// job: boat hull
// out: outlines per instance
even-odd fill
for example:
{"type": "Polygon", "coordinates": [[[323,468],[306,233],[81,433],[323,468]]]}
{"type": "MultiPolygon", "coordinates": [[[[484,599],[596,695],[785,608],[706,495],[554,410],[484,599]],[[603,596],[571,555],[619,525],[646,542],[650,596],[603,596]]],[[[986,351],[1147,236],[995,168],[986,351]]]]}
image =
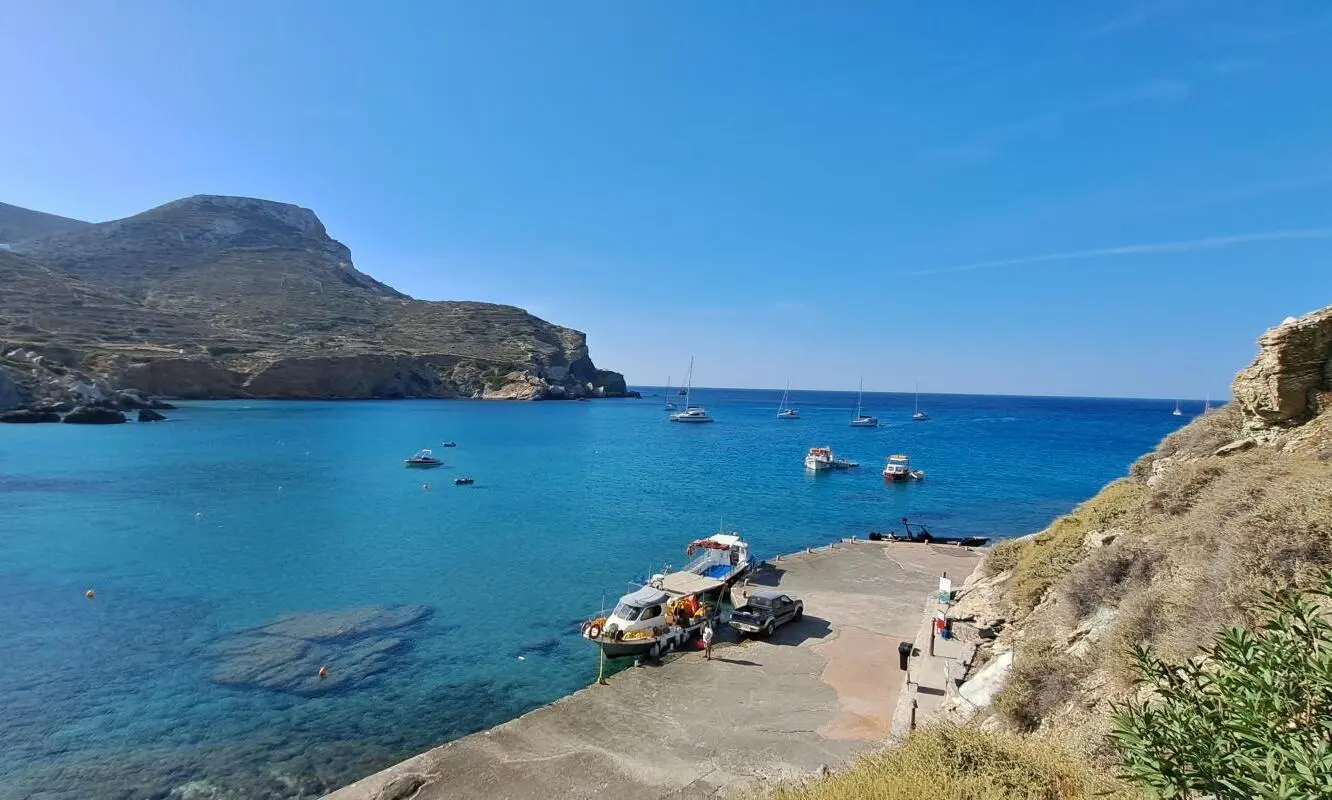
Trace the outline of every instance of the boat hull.
{"type": "Polygon", "coordinates": [[[711,417],[694,417],[672,416],[671,421],[674,422],[695,424],[710,423],[714,421],[711,417]]]}
{"type": "Polygon", "coordinates": [[[408,461],[404,463],[406,468],[423,469],[429,469],[441,467],[444,463],[440,462],[418,462],[408,461]]]}

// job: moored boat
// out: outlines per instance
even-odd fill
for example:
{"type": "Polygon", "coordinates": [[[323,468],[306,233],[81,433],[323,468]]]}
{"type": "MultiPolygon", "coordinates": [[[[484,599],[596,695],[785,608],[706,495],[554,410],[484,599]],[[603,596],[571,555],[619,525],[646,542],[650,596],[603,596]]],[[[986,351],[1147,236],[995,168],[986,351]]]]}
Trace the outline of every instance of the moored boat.
{"type": "Polygon", "coordinates": [[[909,456],[902,454],[894,454],[888,458],[882,473],[885,480],[894,482],[899,481],[920,480],[924,478],[924,471],[911,469],[909,456]]]}
{"type": "Polygon", "coordinates": [[[439,458],[434,457],[430,449],[423,449],[404,461],[405,466],[409,468],[432,468],[442,466],[443,462],[439,458]]]}
{"type": "Polygon", "coordinates": [[[669,415],[669,421],[683,423],[709,423],[714,421],[705,409],[691,404],[693,360],[691,356],[685,391],[685,410],[669,415]]]}
{"type": "Polygon", "coordinates": [[[811,447],[808,452],[804,461],[805,468],[810,471],[817,472],[851,469],[860,465],[856,462],[836,457],[830,447],[811,447]]]}
{"type": "Polygon", "coordinates": [[[779,404],[779,409],[777,413],[777,418],[789,420],[794,419],[800,419],[799,411],[787,405],[789,394],[789,379],[779,404]]]}
{"type": "Polygon", "coordinates": [[[608,658],[643,657],[655,658],[690,641],[709,620],[716,622],[723,592],[750,570],[749,547],[737,533],[719,533],[691,543],[685,553],[693,558],[681,571],[652,576],[647,584],[621,597],[612,611],[582,624],[581,635],[599,646],[608,658]]]}
{"type": "Polygon", "coordinates": [[[849,423],[851,427],[873,428],[877,428],[879,424],[878,418],[874,416],[864,414],[862,410],[863,388],[863,378],[858,389],[858,396],[856,412],[849,423]]]}

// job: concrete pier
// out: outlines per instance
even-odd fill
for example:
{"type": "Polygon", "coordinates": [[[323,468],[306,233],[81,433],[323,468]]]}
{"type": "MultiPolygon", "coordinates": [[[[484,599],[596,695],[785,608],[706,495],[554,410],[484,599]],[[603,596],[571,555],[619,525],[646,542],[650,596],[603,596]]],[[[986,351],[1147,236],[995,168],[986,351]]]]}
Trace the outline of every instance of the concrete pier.
{"type": "Polygon", "coordinates": [[[959,585],[979,561],[979,554],[959,547],[905,543],[845,542],[775,560],[752,581],[780,588],[805,600],[805,619],[782,627],[770,640],[739,640],[725,628],[710,662],[698,651],[669,656],[661,663],[634,668],[503,725],[445,744],[330,794],[328,800],[442,800],[446,798],[712,798],[753,781],[798,778],[838,766],[860,751],[883,744],[891,732],[905,675],[899,670],[898,643],[917,640],[927,599],[935,593],[944,571],[959,585]]]}

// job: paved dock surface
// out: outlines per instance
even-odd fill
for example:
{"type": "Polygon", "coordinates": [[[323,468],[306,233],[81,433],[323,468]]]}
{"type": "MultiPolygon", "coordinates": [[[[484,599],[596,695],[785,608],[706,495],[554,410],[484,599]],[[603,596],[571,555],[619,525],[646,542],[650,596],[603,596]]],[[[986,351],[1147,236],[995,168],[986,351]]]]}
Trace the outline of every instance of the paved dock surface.
{"type": "Polygon", "coordinates": [[[460,798],[714,798],[757,779],[779,780],[813,775],[824,767],[835,768],[860,751],[879,745],[888,737],[904,680],[898,665],[897,643],[916,641],[928,597],[936,591],[940,575],[946,571],[958,585],[975,567],[980,555],[957,547],[903,543],[854,542],[780,558],[754,582],[777,586],[805,600],[805,619],[783,627],[769,640],[722,639],[711,662],[695,651],[615,674],[605,686],[593,686],[498,727],[448,743],[330,794],[328,800],[438,800],[460,798]]]}

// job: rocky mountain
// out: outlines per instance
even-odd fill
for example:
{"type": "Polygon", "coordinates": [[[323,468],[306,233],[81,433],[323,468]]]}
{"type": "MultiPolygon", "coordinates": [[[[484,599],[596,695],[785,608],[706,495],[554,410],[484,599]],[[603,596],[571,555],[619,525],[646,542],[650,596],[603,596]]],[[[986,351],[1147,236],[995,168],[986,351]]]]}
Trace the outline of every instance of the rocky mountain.
{"type": "Polygon", "coordinates": [[[1130,472],[1042,532],[994,547],[950,613],[959,629],[980,632],[977,667],[962,688],[956,711],[962,719],[978,715],[984,725],[1014,729],[1070,746],[1111,769],[1115,762],[1106,740],[1112,704],[1137,695],[1130,647],[1141,645],[1174,663],[1198,656],[1219,630],[1253,623],[1254,610],[1266,590],[1313,589],[1322,570],[1332,569],[1332,306],[1277,325],[1259,338],[1259,356],[1234,379],[1231,403],[1188,423],[1135,463],[1130,472]]]}
{"type": "Polygon", "coordinates": [[[585,334],[546,322],[518,308],[484,303],[417,301],[355,269],[348,248],[330,237],[314,212],[292,205],[248,198],[195,195],[122,220],[74,226],[48,235],[13,242],[0,258],[0,367],[8,368],[10,380],[30,384],[29,396],[43,396],[42,385],[56,392],[52,378],[34,367],[34,358],[43,358],[42,367],[71,370],[112,387],[182,398],[353,398],[462,397],[546,399],[625,395],[623,376],[597,368],[589,357],[585,334]]]}
{"type": "Polygon", "coordinates": [[[90,223],[35,211],[11,205],[0,203],[0,246],[88,226],[90,223]]]}

